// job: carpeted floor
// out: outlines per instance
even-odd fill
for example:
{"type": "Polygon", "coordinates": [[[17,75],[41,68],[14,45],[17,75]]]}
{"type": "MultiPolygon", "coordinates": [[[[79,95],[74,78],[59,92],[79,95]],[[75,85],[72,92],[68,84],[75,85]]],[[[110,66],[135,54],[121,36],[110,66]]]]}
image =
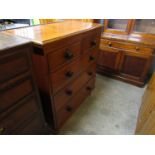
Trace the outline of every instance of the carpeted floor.
{"type": "Polygon", "coordinates": [[[92,92],[91,96],[89,96],[79,108],[66,123],[62,129],[60,133],[60,134],[71,135],[108,135],[119,134],[123,135],[130,134],[134,134],[134,130],[135,130],[138,112],[141,102],[141,98],[143,94],[144,90],[144,88],[139,88],[135,86],[106,77],[105,76],[97,75],[96,87],[94,91],[92,92]]]}

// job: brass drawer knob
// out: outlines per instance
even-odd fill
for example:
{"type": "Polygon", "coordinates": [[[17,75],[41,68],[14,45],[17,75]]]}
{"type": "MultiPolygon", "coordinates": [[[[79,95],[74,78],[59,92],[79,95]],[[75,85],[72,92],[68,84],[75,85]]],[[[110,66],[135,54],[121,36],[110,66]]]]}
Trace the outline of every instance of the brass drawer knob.
{"type": "Polygon", "coordinates": [[[110,46],[112,46],[112,43],[110,42],[107,44],[110,46]]]}
{"type": "Polygon", "coordinates": [[[0,129],[0,133],[4,132],[5,129],[2,127],[0,129]]]}
{"type": "Polygon", "coordinates": [[[68,50],[68,51],[65,52],[64,57],[67,59],[72,59],[73,57],[73,53],[72,52],[68,50]]]}
{"type": "Polygon", "coordinates": [[[140,50],[140,48],[138,47],[135,48],[136,50],[140,50]]]}

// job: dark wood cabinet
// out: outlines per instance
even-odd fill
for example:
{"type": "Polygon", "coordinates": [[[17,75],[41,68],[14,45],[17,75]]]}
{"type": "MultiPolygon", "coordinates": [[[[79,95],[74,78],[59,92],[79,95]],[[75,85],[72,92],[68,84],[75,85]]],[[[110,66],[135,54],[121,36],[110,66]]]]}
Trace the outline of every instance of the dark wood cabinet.
{"type": "Polygon", "coordinates": [[[148,74],[152,64],[155,46],[155,37],[153,34],[149,33],[148,32],[149,27],[152,27],[151,31],[153,28],[153,24],[149,25],[154,21],[150,22],[149,20],[123,20],[125,19],[116,20],[110,19],[112,20],[105,20],[104,29],[104,31],[102,35],[100,45],[99,56],[97,64],[97,69],[98,73],[105,74],[110,76],[127,82],[138,86],[143,86],[148,78],[148,74]],[[146,30],[143,32],[139,32],[143,30],[146,30]]]}
{"type": "Polygon", "coordinates": [[[57,132],[62,126],[65,122],[74,112],[83,101],[91,92],[95,86],[96,62],[98,55],[99,44],[101,35],[101,25],[97,24],[89,23],[85,23],[78,21],[65,21],[63,22],[50,24],[32,27],[26,28],[7,31],[7,33],[19,34],[24,37],[31,37],[29,31],[34,33],[33,44],[34,49],[33,60],[37,82],[39,88],[42,104],[44,110],[44,114],[49,125],[53,130],[57,132]],[[38,27],[42,31],[38,32],[38,27]]]}
{"type": "Polygon", "coordinates": [[[0,37],[2,40],[0,48],[0,134],[47,134],[48,132],[45,122],[39,96],[38,97],[38,92],[35,81],[32,65],[32,44],[28,40],[21,38],[13,36],[8,35],[0,34],[0,37]],[[38,122],[34,125],[28,125],[33,122],[38,122]]]}

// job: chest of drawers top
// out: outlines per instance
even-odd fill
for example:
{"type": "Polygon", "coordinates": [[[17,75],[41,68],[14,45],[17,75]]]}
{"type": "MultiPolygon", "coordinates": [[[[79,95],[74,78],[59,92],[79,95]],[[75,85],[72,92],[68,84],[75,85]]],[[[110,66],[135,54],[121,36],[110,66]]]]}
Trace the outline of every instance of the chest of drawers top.
{"type": "Polygon", "coordinates": [[[0,52],[8,49],[23,45],[30,43],[31,42],[27,39],[23,39],[25,38],[10,35],[2,33],[0,33],[0,52]]]}
{"type": "Polygon", "coordinates": [[[32,42],[38,45],[43,45],[69,36],[74,36],[72,35],[78,34],[82,32],[86,32],[92,29],[92,30],[96,28],[101,27],[101,25],[99,24],[91,23],[87,22],[73,21],[64,21],[62,22],[54,23],[50,24],[34,26],[23,28],[16,29],[10,30],[5,31],[4,33],[6,33],[20,36],[26,38],[30,39],[32,42]]]}

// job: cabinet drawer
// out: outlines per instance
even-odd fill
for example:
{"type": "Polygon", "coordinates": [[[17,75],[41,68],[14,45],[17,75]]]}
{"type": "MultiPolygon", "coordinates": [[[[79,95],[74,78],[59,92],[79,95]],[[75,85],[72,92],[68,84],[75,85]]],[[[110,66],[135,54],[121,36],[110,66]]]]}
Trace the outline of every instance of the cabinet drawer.
{"type": "Polygon", "coordinates": [[[100,38],[100,36],[101,32],[99,31],[94,31],[96,32],[92,31],[94,32],[89,32],[84,38],[82,41],[82,48],[83,54],[87,53],[89,51],[93,50],[97,50],[99,46],[100,38]]]}
{"type": "MultiPolygon", "coordinates": [[[[8,134],[10,133],[16,128],[26,121],[35,113],[39,110],[38,109],[36,98],[31,96],[32,97],[27,98],[22,101],[21,102],[16,109],[10,111],[9,114],[5,115],[8,117],[2,118],[4,119],[0,121],[0,128],[1,132],[0,134],[8,134]]],[[[0,119],[2,119],[1,117],[0,119]]]]}
{"type": "Polygon", "coordinates": [[[55,93],[66,84],[74,78],[80,73],[81,69],[81,64],[80,59],[77,59],[77,60],[71,63],[66,65],[60,69],[53,73],[51,73],[51,77],[52,83],[53,92],[55,93]]]}
{"type": "Polygon", "coordinates": [[[101,41],[100,48],[103,49],[104,49],[104,46],[112,47],[126,50],[131,50],[137,52],[144,52],[150,54],[154,51],[150,48],[146,47],[145,47],[141,45],[138,45],[130,43],[126,43],[113,41],[108,40],[104,39],[101,39],[101,41]]]}
{"type": "Polygon", "coordinates": [[[56,113],[57,123],[57,128],[60,128],[67,119],[76,109],[84,100],[91,92],[91,90],[94,88],[95,80],[94,78],[92,79],[81,89],[80,90],[71,100],[67,103],[56,113]]]}
{"type": "Polygon", "coordinates": [[[60,110],[61,107],[73,97],[75,96],[73,95],[77,95],[76,94],[90,79],[95,76],[96,72],[95,73],[96,68],[95,65],[91,65],[91,67],[90,65],[88,69],[87,67],[87,70],[78,77],[72,82],[70,83],[64,88],[60,91],[54,96],[54,100],[56,111],[60,110]]]}
{"type": "Polygon", "coordinates": [[[63,48],[60,49],[49,54],[48,55],[48,59],[50,70],[54,70],[55,69],[60,65],[70,62],[76,58],[76,57],[80,56],[81,52],[81,42],[77,42],[67,47],[63,48]]]}
{"type": "Polygon", "coordinates": [[[82,67],[83,69],[87,68],[90,64],[94,64],[96,67],[96,61],[98,56],[98,52],[94,51],[92,52],[91,52],[87,54],[85,54],[82,58],[82,67]]]}
{"type": "Polygon", "coordinates": [[[0,57],[0,82],[2,82],[12,78],[13,77],[28,70],[29,66],[29,62],[28,57],[29,48],[25,49],[21,49],[15,54],[10,56],[0,57]]]}
{"type": "Polygon", "coordinates": [[[2,112],[8,108],[13,105],[21,99],[32,92],[33,88],[33,85],[31,77],[27,77],[23,79],[21,79],[10,84],[6,87],[2,88],[0,86],[0,112],[2,112]]]}
{"type": "Polygon", "coordinates": [[[17,129],[10,134],[21,135],[34,135],[47,134],[46,128],[44,122],[41,118],[39,114],[38,113],[34,116],[31,117],[33,118],[29,119],[31,120],[26,123],[28,124],[23,125],[25,126],[21,128],[21,127],[17,129]]]}

